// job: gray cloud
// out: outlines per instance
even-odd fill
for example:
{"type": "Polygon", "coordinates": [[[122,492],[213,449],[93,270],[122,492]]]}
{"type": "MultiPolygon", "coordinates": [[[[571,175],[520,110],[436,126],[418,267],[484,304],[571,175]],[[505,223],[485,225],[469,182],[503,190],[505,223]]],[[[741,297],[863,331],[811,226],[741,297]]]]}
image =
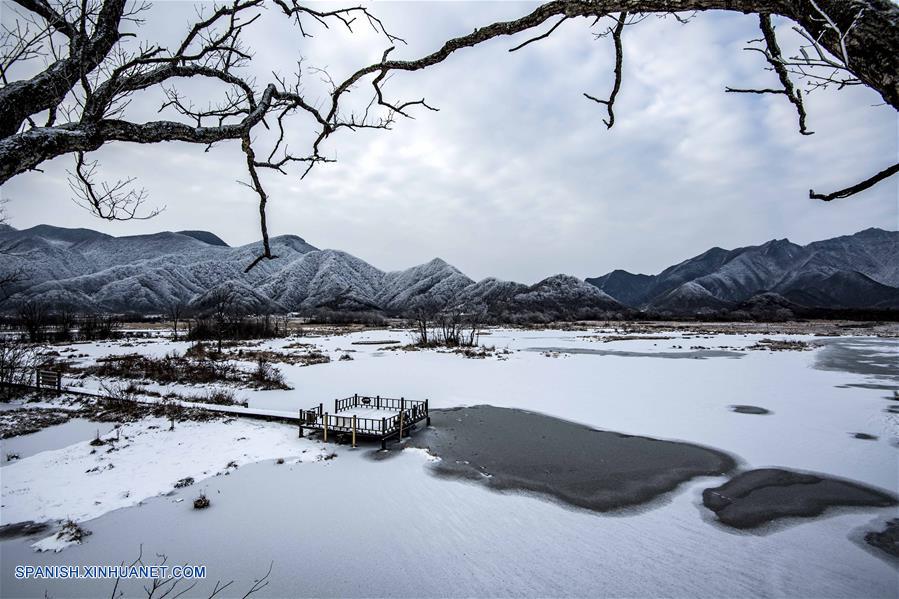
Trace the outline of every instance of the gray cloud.
{"type": "MultiPolygon", "coordinates": [[[[757,55],[740,51],[747,40],[757,36],[754,16],[703,13],[687,25],[653,17],[625,31],[625,76],[612,131],[602,125],[603,107],[583,99],[582,91],[604,97],[611,86],[611,40],[595,40],[585,20],[564,23],[552,37],[510,55],[511,40],[498,40],[458,54],[432,70],[395,76],[386,89],[401,99],[425,97],[441,112],[417,111],[415,120],[399,120],[393,130],[334,135],[326,144],[339,163],[317,167],[305,180],[266,174],[272,234],[297,233],[314,245],[344,249],[386,269],[404,268],[439,255],[473,277],[496,276],[530,282],[560,271],[590,277],[618,267],[650,273],[713,246],[734,247],[784,237],[802,243],[874,226],[896,230],[899,209],[895,179],[843,202],[815,203],[807,198],[809,186],[825,191],[840,188],[883,167],[897,156],[897,113],[866,88],[816,92],[806,97],[814,136],[800,137],[792,107],[783,97],[725,94],[724,86],[772,86],[776,81],[757,55]]],[[[233,142],[208,151],[185,144],[107,147],[96,153],[108,178],[136,175],[165,212],[151,221],[106,224],[70,203],[64,174],[72,160],[64,157],[47,164],[44,172],[21,175],[2,188],[15,227],[42,223],[93,228],[119,235],[169,229],[206,228],[237,245],[258,238],[255,197],[235,180],[243,177],[239,147],[233,142]]],[[[257,81],[268,81],[271,69],[290,72],[300,52],[311,66],[327,67],[336,79],[379,58],[385,41],[363,26],[353,35],[335,28],[304,40],[271,10],[248,39],[257,54],[257,81]]],[[[462,34],[493,19],[519,17],[532,5],[469,2],[465,3],[376,3],[372,9],[410,43],[396,50],[397,57],[417,56],[432,50],[447,37],[462,34]]],[[[175,37],[192,13],[191,3],[167,2],[155,6],[141,35],[175,37]]],[[[134,114],[155,113],[159,97],[137,98],[134,114]]],[[[326,87],[315,76],[307,75],[306,93],[322,99],[326,87]]],[[[311,130],[299,127],[290,134],[294,149],[309,143],[311,130]]],[[[778,30],[786,47],[797,43],[785,23],[778,30]]]]}

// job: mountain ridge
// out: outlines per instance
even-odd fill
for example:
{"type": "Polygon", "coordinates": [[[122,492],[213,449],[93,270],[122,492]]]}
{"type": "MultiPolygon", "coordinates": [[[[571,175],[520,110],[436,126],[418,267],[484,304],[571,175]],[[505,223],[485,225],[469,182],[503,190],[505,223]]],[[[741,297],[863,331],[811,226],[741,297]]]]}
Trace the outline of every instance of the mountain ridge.
{"type": "Polygon", "coordinates": [[[635,274],[618,269],[596,278],[579,279],[565,274],[553,275],[531,285],[490,277],[476,282],[440,257],[404,270],[383,271],[357,257],[337,249],[319,249],[294,234],[274,237],[269,240],[277,260],[263,260],[247,274],[243,269],[261,252],[261,242],[232,247],[208,231],[183,231],[116,237],[90,230],[40,225],[19,231],[11,227],[0,228],[0,267],[23,274],[18,283],[10,289],[3,310],[30,300],[75,311],[163,313],[174,303],[202,308],[221,290],[243,297],[246,309],[257,312],[375,311],[398,316],[420,308],[475,307],[496,320],[553,320],[625,317],[641,313],[658,315],[713,314],[731,311],[789,310],[796,305],[840,309],[899,309],[899,232],[870,229],[801,246],[784,239],[729,250],[716,247],[666,268],[656,275],[635,274]]]}
{"type": "Polygon", "coordinates": [[[801,305],[819,308],[854,309],[866,308],[899,309],[899,232],[870,228],[854,234],[814,242],[802,246],[785,239],[771,240],[760,245],[727,250],[714,248],[665,269],[656,275],[633,274],[619,269],[602,276],[584,279],[633,308],[656,313],[684,314],[700,309],[717,310],[733,308],[759,294],[775,293],[801,305]]]}

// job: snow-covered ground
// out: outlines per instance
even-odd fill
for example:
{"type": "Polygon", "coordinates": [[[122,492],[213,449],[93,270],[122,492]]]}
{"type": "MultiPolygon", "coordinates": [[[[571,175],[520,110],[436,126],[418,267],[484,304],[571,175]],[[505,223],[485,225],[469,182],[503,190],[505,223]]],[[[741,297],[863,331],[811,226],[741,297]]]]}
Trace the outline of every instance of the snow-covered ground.
{"type": "Polygon", "coordinates": [[[134,505],[145,499],[171,490],[178,480],[189,476],[199,481],[248,463],[279,458],[304,461],[319,460],[326,450],[323,444],[299,439],[296,427],[281,424],[236,419],[208,422],[182,422],[170,431],[168,421],[159,417],[123,425],[115,432],[102,436],[108,443],[96,446],[83,442],[58,450],[46,451],[3,467],[3,500],[2,523],[67,519],[82,522],[119,508],[134,505]]]}
{"type": "MultiPolygon", "coordinates": [[[[376,462],[366,459],[366,449],[349,450],[298,438],[295,426],[235,419],[229,422],[181,423],[170,433],[166,421],[125,424],[114,452],[82,443],[40,452],[2,466],[2,524],[30,520],[74,518],[95,534],[59,554],[33,553],[34,538],[2,541],[3,589],[53,596],[90,595],[103,588],[80,583],[71,587],[11,581],[7,563],[120,562],[144,543],[175,558],[214,565],[214,577],[252,581],[275,559],[273,583],[262,595],[630,595],[719,596],[727,595],[896,596],[899,591],[896,569],[850,537],[897,513],[895,509],[836,511],[820,519],[787,522],[756,533],[735,533],[715,524],[698,495],[724,479],[695,480],[642,510],[611,515],[582,512],[524,495],[496,494],[476,485],[428,477],[425,459],[408,451],[397,458],[376,462]],[[212,494],[213,508],[200,513],[187,506],[200,489],[212,494]],[[187,475],[198,481],[170,497],[157,497],[187,475]],[[286,458],[287,464],[275,469],[275,458],[286,458]],[[110,511],[143,502],[142,508],[110,511]],[[241,539],[239,550],[225,539],[241,539]]],[[[432,408],[485,404],[527,409],[613,431],[699,443],[734,454],[749,468],[772,466],[822,472],[896,492],[899,487],[899,414],[887,412],[893,388],[899,388],[899,340],[867,337],[831,339],[809,336],[666,334],[667,339],[634,339],[605,342],[592,331],[494,331],[480,340],[499,351],[486,359],[470,359],[457,354],[352,344],[356,341],[393,339],[409,342],[408,332],[382,330],[303,339],[331,356],[331,363],[308,366],[277,364],[293,391],[238,390],[237,396],[256,408],[290,412],[356,393],[429,400],[432,408]],[[763,338],[802,340],[815,345],[811,351],[748,350],[763,338]],[[762,416],[732,413],[730,404],[760,405],[773,413],[762,416]],[[853,438],[859,432],[877,436],[876,441],[853,438]],[[338,361],[345,352],[355,359],[338,361]]],[[[74,344],[89,360],[115,353],[163,354],[188,347],[186,342],[74,344]]],[[[259,347],[277,350],[298,339],[267,341],[259,347]]]]}

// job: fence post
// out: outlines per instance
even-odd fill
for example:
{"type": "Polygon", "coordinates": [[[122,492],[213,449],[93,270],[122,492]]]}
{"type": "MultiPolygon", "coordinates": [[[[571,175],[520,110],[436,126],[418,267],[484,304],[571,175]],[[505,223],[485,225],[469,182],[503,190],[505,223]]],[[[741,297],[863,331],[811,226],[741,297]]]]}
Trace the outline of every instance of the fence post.
{"type": "Polygon", "coordinates": [[[328,415],[326,412],[323,417],[323,440],[326,444],[327,441],[328,423],[328,415]]]}
{"type": "Polygon", "coordinates": [[[303,420],[304,416],[302,408],[300,411],[299,409],[299,438],[303,438],[304,434],[303,427],[303,420]]]}
{"type": "Polygon", "coordinates": [[[356,446],[356,438],[357,420],[357,416],[354,414],[352,417],[352,447],[355,448],[356,446]]]}
{"type": "Polygon", "coordinates": [[[359,405],[359,398],[358,394],[354,394],[354,407],[358,407],[359,405]]]}
{"type": "Polygon", "coordinates": [[[376,405],[379,410],[380,408],[380,397],[378,394],[376,397],[376,405]]]}
{"type": "Polygon", "coordinates": [[[381,449],[386,451],[386,438],[385,434],[386,430],[386,417],[382,417],[381,422],[381,449]]]}
{"type": "Polygon", "coordinates": [[[431,425],[431,421],[429,413],[429,401],[426,397],[424,405],[426,417],[426,425],[429,426],[431,425]]]}
{"type": "Polygon", "coordinates": [[[401,440],[403,437],[403,430],[404,418],[405,406],[404,399],[405,398],[401,397],[400,412],[400,417],[399,426],[400,424],[399,433],[399,439],[401,440]]]}
{"type": "Polygon", "coordinates": [[[334,401],[335,409],[335,413],[339,411],[338,408],[338,399],[335,399],[334,401]]]}
{"type": "Polygon", "coordinates": [[[323,414],[323,405],[321,402],[319,405],[318,415],[321,417],[323,414]]]}

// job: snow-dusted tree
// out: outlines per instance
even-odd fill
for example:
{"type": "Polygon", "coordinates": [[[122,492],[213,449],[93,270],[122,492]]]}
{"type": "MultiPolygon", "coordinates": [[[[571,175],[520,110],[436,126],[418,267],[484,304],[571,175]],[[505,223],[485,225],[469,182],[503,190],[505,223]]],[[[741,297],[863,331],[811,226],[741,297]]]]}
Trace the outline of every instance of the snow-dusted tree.
{"type": "Polygon", "coordinates": [[[434,325],[437,314],[441,308],[430,296],[420,296],[415,300],[406,317],[414,324],[414,344],[423,347],[428,347],[434,340],[431,334],[431,327],[434,325]]]}
{"type": "Polygon", "coordinates": [[[178,324],[187,316],[187,306],[184,302],[178,301],[173,301],[168,305],[167,312],[168,319],[173,323],[173,339],[177,341],[178,335],[178,324]]]}
{"type": "Polygon", "coordinates": [[[220,355],[222,351],[223,340],[228,333],[231,323],[237,316],[235,313],[236,307],[236,299],[234,293],[230,288],[220,287],[213,290],[208,297],[208,301],[207,316],[212,320],[214,332],[217,343],[217,350],[220,355]]]}
{"type": "Polygon", "coordinates": [[[19,304],[17,309],[19,320],[28,337],[30,342],[38,342],[43,341],[46,333],[46,329],[48,322],[48,311],[46,306],[41,302],[37,300],[29,300],[19,304]]]}
{"type": "MultiPolygon", "coordinates": [[[[409,116],[411,108],[431,108],[423,99],[396,102],[386,99],[382,86],[392,73],[417,71],[437,65],[456,52],[500,37],[535,32],[509,50],[514,52],[553,34],[562,22],[584,18],[615,43],[614,83],[608,97],[583,96],[604,106],[606,127],[614,126],[616,97],[622,84],[623,31],[649,14],[664,14],[685,21],[693,11],[721,10],[757,14],[762,37],[752,43],[777,77],[779,86],[765,89],[729,88],[731,92],[781,94],[796,107],[800,133],[809,134],[802,94],[793,81],[799,78],[812,87],[866,85],[879,93],[885,103],[899,110],[899,7],[889,0],[560,0],[544,3],[518,19],[486,24],[465,35],[444,41],[435,52],[415,59],[391,60],[394,45],[400,41],[365,7],[318,10],[294,0],[270,0],[275,11],[294,23],[300,36],[309,36],[309,26],[368,24],[384,36],[386,48],[380,61],[361,68],[342,81],[335,81],[324,102],[313,102],[304,97],[298,73],[290,77],[274,74],[270,81],[257,86],[249,74],[252,56],[241,37],[265,8],[263,0],[235,0],[206,8],[176,45],[169,47],[140,36],[140,22],[148,5],[140,0],[7,0],[19,10],[14,24],[4,28],[0,51],[0,184],[61,154],[75,157],[71,183],[77,200],[104,219],[144,218],[145,193],[132,188],[132,180],[98,183],[98,165],[86,155],[108,143],[153,143],[177,141],[206,145],[228,141],[240,143],[249,179],[247,186],[258,196],[263,252],[248,268],[271,255],[264,214],[268,197],[258,173],[263,169],[285,172],[289,165],[300,163],[305,169],[332,159],[322,153],[322,142],[337,131],[389,127],[396,115],[409,116]],[[156,88],[166,93],[159,120],[134,120],[127,107],[133,94],[156,88]],[[310,146],[300,154],[289,153],[283,139],[291,116],[304,116],[316,131],[310,146]],[[794,57],[781,53],[771,17],[789,18],[806,43],[794,57]],[[219,97],[190,97],[179,92],[175,84],[189,78],[218,82],[227,90],[219,97]],[[347,110],[341,100],[362,81],[371,82],[371,102],[361,115],[347,110]],[[257,148],[253,133],[260,127],[276,127],[281,134],[271,147],[257,148]]],[[[810,192],[810,197],[825,200],[849,197],[898,172],[897,163],[856,184],[832,193],[810,192]]]]}

